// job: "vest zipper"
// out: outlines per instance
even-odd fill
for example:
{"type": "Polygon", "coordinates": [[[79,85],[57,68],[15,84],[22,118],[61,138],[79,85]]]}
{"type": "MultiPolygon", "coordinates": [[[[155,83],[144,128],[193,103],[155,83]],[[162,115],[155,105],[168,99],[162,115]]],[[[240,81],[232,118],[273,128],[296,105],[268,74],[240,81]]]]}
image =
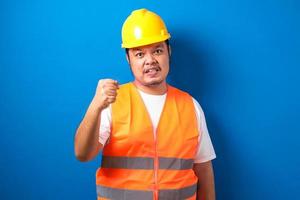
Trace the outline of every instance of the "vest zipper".
{"type": "Polygon", "coordinates": [[[154,165],[154,200],[158,200],[158,169],[159,163],[158,159],[157,146],[157,138],[156,131],[153,133],[155,134],[154,137],[154,146],[155,150],[154,165]]]}

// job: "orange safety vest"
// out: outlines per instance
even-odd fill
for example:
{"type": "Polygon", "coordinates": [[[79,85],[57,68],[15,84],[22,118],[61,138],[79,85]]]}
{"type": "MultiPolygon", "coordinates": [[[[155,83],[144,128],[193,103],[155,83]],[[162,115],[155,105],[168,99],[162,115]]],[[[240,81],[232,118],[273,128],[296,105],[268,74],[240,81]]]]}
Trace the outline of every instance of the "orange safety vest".
{"type": "Polygon", "coordinates": [[[103,150],[102,163],[101,168],[97,169],[96,178],[98,200],[106,199],[123,200],[171,200],[196,199],[197,181],[198,179],[193,170],[194,157],[197,149],[199,133],[197,127],[197,122],[193,100],[191,96],[186,93],[168,85],[168,89],[165,103],[154,138],[154,131],[151,120],[141,97],[135,86],[131,82],[121,86],[118,92],[116,102],[112,104],[112,127],[109,141],[105,146],[103,150]]]}

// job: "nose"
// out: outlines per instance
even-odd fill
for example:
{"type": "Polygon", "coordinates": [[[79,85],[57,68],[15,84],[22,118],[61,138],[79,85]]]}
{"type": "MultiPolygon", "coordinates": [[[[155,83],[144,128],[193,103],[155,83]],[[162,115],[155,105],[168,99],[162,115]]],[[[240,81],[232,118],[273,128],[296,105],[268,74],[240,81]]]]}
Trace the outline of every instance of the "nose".
{"type": "Polygon", "coordinates": [[[145,55],[145,64],[148,65],[153,65],[157,64],[157,61],[154,56],[150,53],[149,53],[145,55]]]}

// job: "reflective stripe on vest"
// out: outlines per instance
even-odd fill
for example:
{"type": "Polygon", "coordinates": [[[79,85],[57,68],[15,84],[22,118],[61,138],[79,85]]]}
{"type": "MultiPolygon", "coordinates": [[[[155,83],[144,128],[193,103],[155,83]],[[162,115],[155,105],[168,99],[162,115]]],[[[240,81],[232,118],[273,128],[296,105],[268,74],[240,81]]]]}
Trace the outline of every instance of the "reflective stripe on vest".
{"type": "MultiPolygon", "coordinates": [[[[125,169],[154,169],[154,160],[153,158],[145,157],[125,157],[107,156],[103,156],[102,159],[102,167],[104,168],[125,169]]],[[[175,158],[163,157],[159,157],[159,169],[181,170],[192,169],[194,161],[193,159],[185,159],[175,158]]]]}
{"type": "Polygon", "coordinates": [[[102,162],[101,167],[104,168],[113,168],[132,169],[153,169],[154,162],[153,158],[137,157],[125,157],[107,156],[102,156],[102,162]]]}
{"type": "Polygon", "coordinates": [[[194,159],[185,159],[175,158],[159,157],[159,169],[166,169],[181,170],[192,169],[194,161],[194,159]]]}
{"type": "MultiPolygon", "coordinates": [[[[124,189],[119,189],[97,185],[97,193],[98,197],[102,197],[115,200],[142,200],[140,199],[147,200],[153,200],[153,192],[151,191],[138,190],[124,189]]],[[[167,189],[159,190],[158,192],[158,196],[159,200],[180,200],[189,198],[196,194],[197,184],[194,184],[194,185],[178,189],[167,189]]]]}
{"type": "Polygon", "coordinates": [[[143,199],[144,200],[153,200],[153,193],[152,191],[134,190],[123,189],[119,189],[97,185],[97,193],[98,197],[102,197],[114,200],[139,200],[143,199]]]}

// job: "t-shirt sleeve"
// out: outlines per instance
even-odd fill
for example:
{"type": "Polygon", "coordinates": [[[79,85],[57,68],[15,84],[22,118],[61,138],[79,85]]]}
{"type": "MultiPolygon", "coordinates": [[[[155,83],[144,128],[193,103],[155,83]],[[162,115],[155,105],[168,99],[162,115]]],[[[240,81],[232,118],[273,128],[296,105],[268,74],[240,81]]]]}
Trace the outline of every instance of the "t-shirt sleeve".
{"type": "Polygon", "coordinates": [[[194,105],[195,107],[198,124],[198,130],[200,134],[198,140],[198,146],[196,154],[194,161],[194,163],[201,163],[206,162],[212,160],[216,158],[216,156],[207,127],[204,113],[199,103],[193,98],[194,105]]]}
{"type": "Polygon", "coordinates": [[[99,142],[104,146],[109,138],[110,137],[111,129],[111,106],[110,106],[101,111],[101,120],[99,130],[99,142]]]}

